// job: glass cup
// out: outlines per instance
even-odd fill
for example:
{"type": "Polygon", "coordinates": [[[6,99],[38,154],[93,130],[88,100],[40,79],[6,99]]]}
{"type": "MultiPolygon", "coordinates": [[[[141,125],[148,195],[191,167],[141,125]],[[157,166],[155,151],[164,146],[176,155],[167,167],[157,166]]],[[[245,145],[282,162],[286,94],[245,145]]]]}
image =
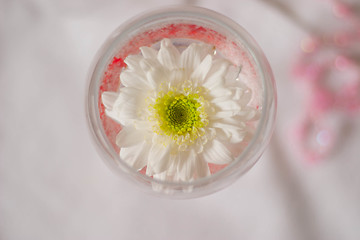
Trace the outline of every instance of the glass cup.
{"type": "Polygon", "coordinates": [[[250,169],[258,160],[268,144],[273,131],[276,112],[276,89],[273,75],[269,63],[260,48],[252,37],[240,26],[229,18],[210,10],[197,7],[172,7],[143,14],[123,24],[113,32],[100,49],[91,68],[89,76],[89,84],[87,98],[87,113],[89,125],[97,147],[102,158],[115,173],[131,181],[145,191],[163,196],[170,196],[174,198],[189,198],[202,196],[220,190],[237,179],[250,169]],[[252,123],[254,130],[251,138],[245,140],[231,150],[235,158],[233,162],[225,166],[209,165],[212,174],[207,177],[198,179],[188,182],[162,181],[145,175],[143,171],[137,171],[120,159],[119,148],[115,142],[116,136],[122,127],[106,115],[104,107],[101,101],[101,94],[105,91],[117,92],[120,86],[120,74],[125,65],[124,60],[128,55],[139,54],[139,48],[143,46],[158,46],[160,41],[165,38],[171,39],[180,50],[193,42],[201,41],[215,46],[217,53],[228,59],[236,66],[241,66],[241,70],[234,77],[243,80],[253,92],[249,105],[259,110],[260,115],[257,121],[252,123]]]}

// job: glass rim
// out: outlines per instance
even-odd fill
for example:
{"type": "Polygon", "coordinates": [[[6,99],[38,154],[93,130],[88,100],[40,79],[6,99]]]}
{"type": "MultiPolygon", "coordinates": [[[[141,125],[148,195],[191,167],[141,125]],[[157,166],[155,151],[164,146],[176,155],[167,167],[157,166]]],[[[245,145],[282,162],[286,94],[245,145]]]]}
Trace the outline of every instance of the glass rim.
{"type": "MultiPolygon", "coordinates": [[[[146,12],[134,17],[122,24],[111,34],[98,51],[94,59],[88,75],[88,87],[86,97],[86,112],[89,128],[98,151],[107,164],[111,163],[110,167],[113,171],[115,166],[117,175],[121,176],[126,175],[128,180],[134,177],[143,182],[154,183],[172,189],[194,187],[194,190],[202,186],[218,184],[218,188],[209,192],[214,192],[221,189],[219,180],[234,180],[245,173],[256,163],[268,144],[275,125],[276,105],[276,90],[274,77],[269,64],[265,56],[256,42],[246,30],[237,23],[229,18],[219,13],[202,7],[186,6],[172,6],[146,12]],[[258,73],[261,78],[262,94],[262,108],[261,115],[256,127],[255,133],[252,137],[250,142],[240,154],[230,163],[224,168],[206,177],[187,182],[166,181],[155,179],[139,172],[120,159],[119,155],[112,146],[105,133],[101,122],[98,107],[99,94],[97,86],[97,81],[101,82],[95,75],[105,69],[98,66],[104,58],[105,52],[118,36],[120,32],[129,31],[144,23],[148,23],[156,19],[165,18],[171,19],[176,17],[199,18],[203,20],[208,20],[225,27],[233,34],[239,38],[252,56],[258,68],[258,73]],[[251,153],[259,139],[262,146],[253,153],[251,153]],[[266,125],[269,120],[271,126],[266,125]],[[273,107],[273,113],[269,112],[273,107]],[[263,139],[260,139],[263,133],[264,135],[263,139]]],[[[155,192],[150,187],[148,190],[155,192]]]]}

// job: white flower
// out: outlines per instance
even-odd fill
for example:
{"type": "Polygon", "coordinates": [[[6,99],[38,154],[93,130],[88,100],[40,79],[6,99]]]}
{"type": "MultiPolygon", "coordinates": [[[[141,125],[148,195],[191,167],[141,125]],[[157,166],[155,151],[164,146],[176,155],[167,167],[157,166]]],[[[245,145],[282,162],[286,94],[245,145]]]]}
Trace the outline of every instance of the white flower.
{"type": "Polygon", "coordinates": [[[169,39],[162,39],[159,51],[149,47],[140,47],[141,54],[128,56],[125,60],[127,67],[120,75],[121,85],[119,93],[109,92],[103,93],[102,99],[106,109],[106,114],[124,126],[117,136],[116,142],[120,149],[120,158],[134,168],[139,170],[146,166],[146,174],[162,180],[187,181],[208,176],[210,173],[208,163],[219,164],[229,164],[234,158],[226,145],[241,142],[248,133],[247,122],[254,119],[257,111],[247,106],[251,96],[251,92],[245,85],[234,79],[228,79],[230,62],[222,58],[215,58],[213,46],[200,43],[193,43],[181,53],[176,48],[169,39]]]}

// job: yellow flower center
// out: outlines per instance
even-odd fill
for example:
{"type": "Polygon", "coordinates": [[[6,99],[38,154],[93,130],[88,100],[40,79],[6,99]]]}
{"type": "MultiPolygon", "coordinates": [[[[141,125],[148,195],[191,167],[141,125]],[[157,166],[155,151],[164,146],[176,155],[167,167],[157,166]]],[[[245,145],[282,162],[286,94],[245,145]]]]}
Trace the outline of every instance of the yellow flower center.
{"type": "Polygon", "coordinates": [[[200,111],[198,111],[201,105],[196,99],[200,98],[196,95],[191,95],[185,96],[182,94],[175,96],[175,94],[170,91],[165,95],[157,99],[154,107],[157,111],[158,115],[160,118],[160,127],[167,135],[174,134],[180,135],[193,130],[193,128],[198,128],[203,127],[204,124],[200,121],[200,111]]]}
{"type": "Polygon", "coordinates": [[[162,92],[158,94],[154,104],[150,105],[153,113],[152,118],[156,123],[153,128],[154,132],[161,135],[171,136],[176,143],[180,145],[184,144],[188,145],[193,143],[196,138],[204,134],[203,128],[208,124],[207,115],[204,108],[204,103],[206,102],[203,97],[198,94],[199,90],[192,93],[189,89],[179,92],[176,88],[166,93],[162,92]]]}

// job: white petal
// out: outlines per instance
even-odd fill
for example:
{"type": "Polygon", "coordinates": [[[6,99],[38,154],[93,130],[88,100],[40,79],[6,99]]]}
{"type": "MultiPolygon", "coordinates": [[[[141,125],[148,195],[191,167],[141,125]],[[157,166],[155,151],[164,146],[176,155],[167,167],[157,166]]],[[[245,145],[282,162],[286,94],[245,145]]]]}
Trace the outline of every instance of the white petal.
{"type": "Polygon", "coordinates": [[[185,71],[184,71],[180,69],[175,69],[170,72],[170,73],[167,80],[168,81],[170,82],[171,86],[176,86],[183,83],[185,78],[186,79],[187,79],[185,73],[186,75],[185,71]]]}
{"type": "Polygon", "coordinates": [[[135,72],[129,71],[123,71],[120,75],[120,79],[122,84],[126,87],[130,87],[142,90],[150,88],[151,86],[147,79],[143,77],[144,73],[139,74],[135,72]]]}
{"type": "Polygon", "coordinates": [[[138,119],[138,112],[139,112],[143,109],[143,105],[145,104],[145,97],[143,94],[139,93],[139,91],[133,88],[127,88],[122,88],[121,87],[119,96],[114,105],[113,111],[117,113],[117,118],[120,122],[121,124],[126,125],[127,120],[134,120],[138,119]]]}
{"type": "Polygon", "coordinates": [[[160,173],[156,173],[153,171],[152,170],[147,172],[147,174],[151,172],[153,173],[149,176],[153,176],[154,179],[158,179],[164,181],[178,181],[180,180],[177,175],[178,172],[174,163],[175,163],[177,158],[176,155],[170,154],[170,165],[168,169],[167,170],[160,173]]]}
{"type": "Polygon", "coordinates": [[[145,139],[146,131],[142,130],[138,130],[136,129],[132,126],[124,126],[121,131],[120,131],[116,137],[116,144],[120,147],[130,147],[144,141],[145,139]]]}
{"type": "Polygon", "coordinates": [[[242,106],[246,106],[250,100],[252,96],[252,94],[250,90],[243,84],[238,84],[243,86],[241,87],[223,87],[220,85],[210,91],[210,94],[213,98],[212,102],[220,102],[224,101],[233,100],[235,101],[242,106]]]}
{"type": "Polygon", "coordinates": [[[105,109],[105,111],[106,115],[115,121],[120,124],[121,124],[123,123],[119,120],[118,116],[118,113],[113,111],[114,110],[109,111],[111,110],[105,109]]]}
{"type": "Polygon", "coordinates": [[[236,114],[236,112],[232,111],[219,111],[217,112],[213,115],[211,117],[212,120],[222,119],[234,117],[236,114]]]}
{"type": "Polygon", "coordinates": [[[163,82],[168,82],[171,74],[172,73],[165,68],[161,67],[158,68],[154,68],[148,71],[146,76],[149,82],[153,88],[159,87],[160,83],[163,82]]]}
{"type": "Polygon", "coordinates": [[[178,158],[179,160],[178,154],[175,154],[171,153],[170,156],[170,165],[166,171],[165,171],[168,178],[168,180],[177,181],[180,179],[176,177],[177,172],[177,166],[178,158]]]}
{"type": "Polygon", "coordinates": [[[206,177],[210,175],[210,170],[207,162],[203,159],[201,155],[199,155],[199,156],[195,162],[195,173],[197,177],[197,178],[201,178],[206,177]]]}
{"type": "Polygon", "coordinates": [[[132,70],[138,71],[141,70],[140,65],[139,66],[140,61],[142,58],[142,56],[136,55],[129,55],[129,56],[125,58],[124,62],[126,63],[128,68],[132,70]]]}
{"type": "Polygon", "coordinates": [[[225,81],[226,85],[230,87],[234,87],[238,85],[239,83],[238,78],[239,80],[239,74],[241,73],[242,67],[243,66],[230,65],[226,75],[225,77],[225,81]]]}
{"type": "Polygon", "coordinates": [[[246,125],[243,120],[236,116],[237,117],[226,118],[222,119],[218,119],[212,120],[211,126],[217,128],[223,128],[240,129],[244,129],[246,125]]]}
{"type": "Polygon", "coordinates": [[[137,90],[133,88],[121,88],[119,93],[104,92],[102,96],[102,100],[105,106],[107,115],[116,121],[124,125],[124,119],[128,120],[137,118],[136,109],[140,106],[138,97],[139,95],[137,90]]]}
{"type": "Polygon", "coordinates": [[[230,100],[224,101],[216,102],[216,99],[215,99],[212,101],[214,105],[218,108],[218,111],[231,111],[235,113],[237,113],[241,111],[241,106],[238,102],[230,100]]]}
{"type": "Polygon", "coordinates": [[[190,151],[178,151],[177,156],[176,163],[177,171],[181,171],[181,170],[186,162],[188,158],[189,152],[190,151]]]}
{"type": "Polygon", "coordinates": [[[259,111],[258,111],[253,108],[249,107],[246,107],[242,109],[242,111],[237,114],[238,116],[242,117],[243,120],[257,120],[260,116],[259,111]]]}
{"type": "Polygon", "coordinates": [[[145,46],[140,48],[141,52],[145,59],[146,58],[156,58],[158,53],[155,49],[148,47],[145,46]]]}
{"type": "Polygon", "coordinates": [[[139,130],[143,130],[148,131],[152,128],[152,126],[150,122],[145,120],[135,120],[133,123],[135,128],[139,130]]]}
{"type": "Polygon", "coordinates": [[[104,104],[105,108],[111,111],[113,108],[113,106],[118,97],[119,93],[113,92],[103,92],[102,97],[101,95],[102,99],[102,103],[104,104]]]}
{"type": "Polygon", "coordinates": [[[200,138],[196,139],[196,140],[193,147],[196,153],[201,153],[203,151],[204,147],[204,145],[203,147],[204,143],[202,139],[200,138]]]}
{"type": "MultiPolygon", "coordinates": [[[[167,173],[165,170],[164,172],[156,174],[154,174],[152,175],[154,179],[161,180],[161,181],[165,181],[167,177],[167,173]]],[[[163,186],[159,185],[161,186],[157,186],[157,189],[161,188],[162,190],[163,186]]]]}
{"type": "Polygon", "coordinates": [[[153,143],[150,149],[149,154],[149,161],[148,163],[151,167],[155,174],[156,173],[160,173],[166,171],[170,165],[170,151],[171,147],[170,144],[166,146],[160,145],[162,144],[153,143]]]}
{"type": "Polygon", "coordinates": [[[194,70],[201,62],[202,57],[200,55],[198,51],[196,51],[197,45],[198,44],[192,44],[181,53],[180,62],[180,67],[190,72],[193,72],[194,70]]]}
{"type": "Polygon", "coordinates": [[[210,142],[206,144],[203,152],[202,153],[203,158],[206,162],[210,163],[219,164],[226,164],[230,163],[233,159],[230,152],[222,143],[215,139],[210,142]]]}
{"type": "Polygon", "coordinates": [[[147,163],[150,146],[144,141],[137,144],[127,148],[121,148],[119,154],[121,159],[122,159],[129,165],[137,170],[141,170],[147,163]]]}
{"type": "MultiPolygon", "coordinates": [[[[170,187],[160,184],[153,182],[152,183],[152,189],[157,192],[161,192],[168,195],[172,195],[173,194],[175,190],[170,187]]],[[[174,176],[170,176],[166,173],[168,172],[162,172],[164,173],[155,174],[154,173],[153,178],[158,180],[165,181],[178,181],[174,176]]]]}
{"type": "Polygon", "coordinates": [[[144,90],[136,89],[138,88],[128,87],[123,87],[119,89],[118,97],[115,102],[114,105],[114,107],[120,104],[129,100],[139,100],[142,99],[137,97],[144,92],[142,91],[144,90]]]}
{"type": "Polygon", "coordinates": [[[163,39],[161,42],[161,47],[158,53],[158,55],[157,57],[159,61],[162,65],[166,67],[170,70],[174,69],[179,68],[180,53],[179,52],[169,39],[163,39]]]}
{"type": "Polygon", "coordinates": [[[246,137],[246,132],[244,129],[238,128],[239,129],[229,128],[224,127],[222,128],[217,128],[217,137],[222,140],[231,143],[238,143],[244,140],[245,135],[246,137]]]}
{"type": "Polygon", "coordinates": [[[203,44],[193,43],[181,53],[180,62],[180,67],[191,72],[193,72],[199,64],[200,64],[204,57],[208,55],[213,53],[213,46],[207,44],[203,44]]]}
{"type": "Polygon", "coordinates": [[[214,114],[209,116],[209,117],[212,121],[216,121],[220,119],[221,119],[232,124],[238,125],[235,123],[238,122],[242,122],[252,120],[257,120],[260,116],[259,111],[251,107],[245,107],[241,108],[241,107],[238,109],[234,108],[230,109],[224,109],[224,111],[220,111],[214,114]],[[231,114],[231,117],[225,118],[225,116],[230,116],[231,114]]]}
{"type": "Polygon", "coordinates": [[[149,163],[149,159],[147,163],[146,174],[148,176],[153,176],[154,174],[154,172],[150,164],[149,163]]]}
{"type": "Polygon", "coordinates": [[[250,101],[250,100],[252,97],[252,91],[249,89],[247,89],[244,91],[237,90],[237,91],[234,96],[234,99],[239,99],[241,104],[243,105],[247,105],[250,101]]]}
{"type": "Polygon", "coordinates": [[[229,62],[223,59],[215,59],[213,62],[212,66],[208,74],[204,80],[204,81],[203,85],[209,89],[211,89],[220,85],[223,85],[224,83],[226,73],[228,68],[230,64],[229,62]]]}
{"type": "Polygon", "coordinates": [[[191,79],[192,79],[201,83],[205,78],[209,71],[212,65],[212,57],[211,55],[207,55],[200,64],[200,66],[199,64],[193,73],[192,72],[191,79]]]}
{"type": "Polygon", "coordinates": [[[154,59],[147,59],[145,58],[140,61],[140,65],[141,67],[144,72],[147,72],[155,68],[159,68],[164,69],[164,68],[156,58],[154,59]]]}
{"type": "Polygon", "coordinates": [[[237,101],[242,105],[244,106],[247,105],[250,100],[252,96],[252,92],[246,85],[242,83],[238,83],[238,86],[234,87],[229,87],[229,88],[232,92],[232,99],[237,101]]]}
{"type": "Polygon", "coordinates": [[[180,161],[183,163],[178,165],[178,177],[183,181],[189,181],[192,179],[193,179],[195,168],[195,161],[197,161],[197,154],[192,150],[189,151],[180,153],[180,161]]]}
{"type": "Polygon", "coordinates": [[[247,133],[246,128],[247,130],[247,127],[244,121],[241,116],[235,116],[233,117],[226,118],[212,119],[212,121],[211,126],[217,129],[217,131],[216,136],[220,139],[224,141],[227,141],[231,143],[237,143],[243,141],[243,140],[247,133]]]}
{"type": "Polygon", "coordinates": [[[219,86],[220,87],[214,88],[210,91],[210,95],[214,98],[221,98],[225,97],[228,98],[232,95],[232,91],[228,88],[223,87],[219,86]]]}

